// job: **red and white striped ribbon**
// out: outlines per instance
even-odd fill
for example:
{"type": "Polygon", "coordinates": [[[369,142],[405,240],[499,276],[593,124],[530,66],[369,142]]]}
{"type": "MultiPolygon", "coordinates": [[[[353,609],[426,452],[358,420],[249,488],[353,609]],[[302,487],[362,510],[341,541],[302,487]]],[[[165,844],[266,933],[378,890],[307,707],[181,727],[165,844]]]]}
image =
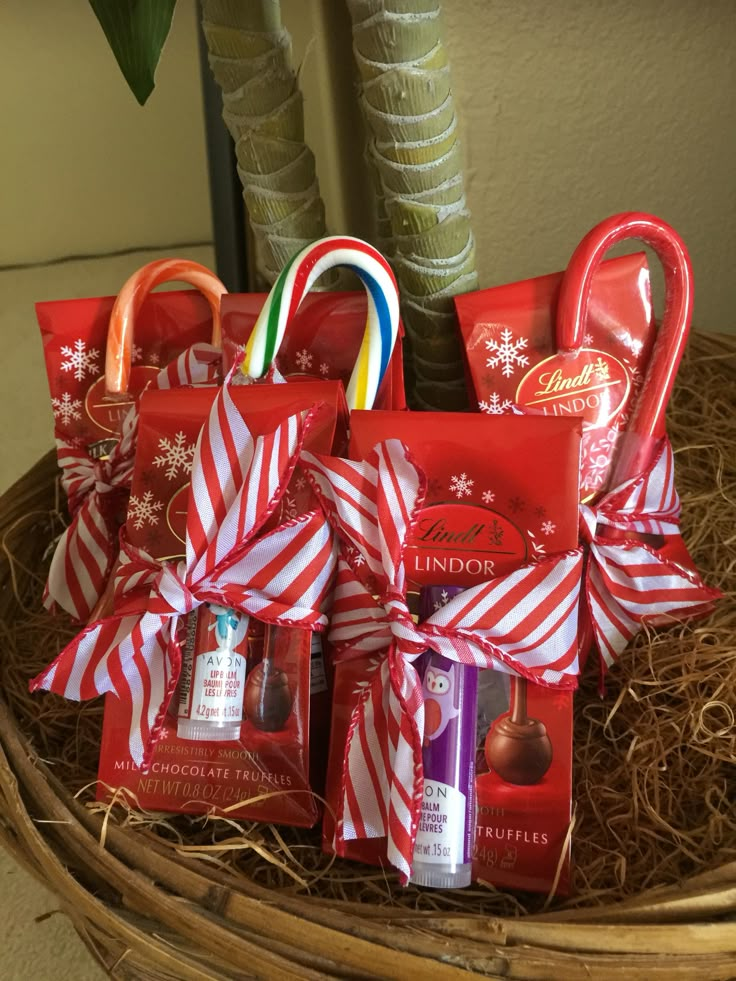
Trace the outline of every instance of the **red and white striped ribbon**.
{"type": "Polygon", "coordinates": [[[577,633],[583,558],[581,549],[555,555],[460,593],[423,623],[415,624],[407,606],[403,549],[424,500],[424,478],[400,440],[380,442],[366,461],[356,462],[303,454],[300,464],[310,477],[332,523],[347,549],[339,567],[330,637],[341,658],[363,656],[373,650],[387,650],[387,655],[356,706],[349,731],[337,833],[345,839],[387,836],[387,857],[405,879],[409,878],[423,785],[422,752],[424,721],[422,687],[412,661],[429,648],[454,661],[525,677],[540,685],[574,689],[578,672],[577,633]]]}
{"type": "MultiPolygon", "coordinates": [[[[136,403],[125,418],[120,438],[106,460],[92,460],[85,448],[57,439],[57,454],[62,473],[61,480],[67,495],[72,521],[59,540],[51,564],[43,600],[44,606],[51,611],[59,606],[77,620],[86,622],[102,594],[116,556],[119,525],[118,513],[124,513],[125,494],[131,483],[137,434],[138,408],[136,403]]],[[[157,374],[150,384],[152,388],[167,389],[191,385],[216,384],[220,379],[221,352],[211,345],[200,343],[191,346],[157,374]]]]}
{"type": "Polygon", "coordinates": [[[587,553],[584,591],[587,609],[600,655],[602,673],[616,660],[627,644],[645,624],[660,626],[674,623],[706,611],[721,594],[705,584],[696,572],[667,559],[659,549],[641,540],[640,535],[679,535],[680,501],[674,483],[674,459],[669,440],[663,439],[656,448],[646,469],[604,495],[595,506],[580,504],[580,531],[587,553]]]}
{"type": "Polygon", "coordinates": [[[181,665],[180,639],[186,615],[206,601],[228,606],[271,624],[321,631],[328,622],[322,609],[330,590],[336,562],[334,539],[323,514],[315,510],[264,533],[263,525],[277,508],[294,468],[305,435],[312,423],[313,413],[290,416],[274,432],[254,439],[235,405],[226,385],[219,393],[198,441],[194,459],[186,536],[186,558],[178,563],[154,560],[142,550],[124,542],[115,584],[116,615],[88,626],[31,684],[31,690],[48,689],[72,699],[87,699],[106,692],[114,693],[128,708],[130,754],[135,764],[147,769],[169,702],[177,686],[181,665]]]}

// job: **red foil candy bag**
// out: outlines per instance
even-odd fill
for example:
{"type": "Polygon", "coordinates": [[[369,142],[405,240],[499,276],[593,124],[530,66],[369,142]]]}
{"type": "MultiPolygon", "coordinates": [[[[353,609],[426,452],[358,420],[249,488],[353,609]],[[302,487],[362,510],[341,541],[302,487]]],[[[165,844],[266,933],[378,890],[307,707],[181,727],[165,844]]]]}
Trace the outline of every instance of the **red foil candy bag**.
{"type": "MultiPolygon", "coordinates": [[[[167,292],[145,295],[137,293],[124,311],[117,296],[41,302],[35,305],[41,333],[57,438],[84,446],[94,459],[104,454],[119,437],[123,420],[141,392],[157,373],[191,344],[213,340],[213,304],[220,302],[210,286],[207,296],[193,290],[167,292]],[[108,398],[105,374],[108,332],[114,307],[119,317],[135,320],[131,349],[129,382],[125,397],[108,398]]],[[[157,283],[173,278],[168,272],[157,283]]],[[[181,279],[187,275],[186,269],[176,273],[181,279]]],[[[204,270],[213,282],[218,282],[212,274],[204,270]]]]}
{"type": "Polygon", "coordinates": [[[147,264],[127,281],[118,297],[38,304],[55,420],[57,453],[72,520],[59,541],[51,565],[44,601],[48,609],[62,608],[78,621],[85,621],[107,601],[102,599],[117,552],[117,536],[127,501],[135,444],[136,404],[141,391],[147,386],[166,388],[190,384],[213,384],[221,377],[219,349],[202,343],[210,338],[219,345],[219,299],[225,288],[211,272],[190,261],[165,259],[147,264]],[[202,296],[192,292],[148,295],[152,287],[172,279],[188,281],[202,290],[202,296]]]}
{"type": "MultiPolygon", "coordinates": [[[[127,791],[130,802],[146,809],[199,813],[243,803],[228,813],[232,816],[310,827],[317,820],[319,807],[311,791],[322,792],[327,745],[330,701],[320,636],[304,630],[270,626],[209,602],[190,615],[182,641],[183,661],[179,690],[170,705],[149,766],[144,772],[128,755],[126,707],[112,694],[106,698],[99,772],[99,800],[109,800],[112,792],[127,791]],[[223,730],[213,735],[212,724],[223,730]]],[[[146,392],[141,399],[138,445],[126,529],[130,543],[145,548],[155,559],[177,559],[184,554],[192,463],[196,441],[217,393],[213,388],[146,392]]],[[[241,386],[229,390],[253,437],[269,433],[281,420],[310,409],[315,413],[304,445],[321,453],[345,446],[347,413],[341,384],[315,381],[304,384],[241,386]]],[[[277,509],[264,527],[270,529],[315,508],[316,501],[303,474],[297,466],[277,509]]]]}
{"type": "MultiPolygon", "coordinates": [[[[581,466],[581,499],[598,504],[602,495],[642,475],[642,481],[662,453],[662,441],[666,438],[665,412],[689,332],[693,298],[692,271],[686,247],[676,231],[655,216],[634,212],[611,216],[591,230],[575,251],[564,276],[546,277],[456,298],[469,368],[483,410],[493,413],[511,411],[514,403],[548,415],[582,414],[585,420],[581,466]],[[611,246],[636,238],[652,248],[663,266],[665,283],[665,306],[656,339],[644,327],[648,306],[648,279],[642,257],[632,256],[601,262],[611,246]],[[491,381],[509,386],[491,390],[491,381]]],[[[701,582],[675,523],[665,534],[645,536],[644,543],[657,549],[672,576],[701,582]]],[[[592,627],[586,611],[581,620],[581,653],[584,658],[591,646],[592,627]]],[[[700,616],[711,607],[705,603],[682,604],[678,617],[700,616]]],[[[601,650],[601,680],[615,656],[607,641],[601,650]]],[[[604,539],[622,539],[621,530],[606,528],[601,533],[604,539]]],[[[716,598],[716,592],[703,589],[703,597],[716,598]]]]}
{"type": "Polygon", "coordinates": [[[455,300],[469,373],[478,409],[491,415],[507,412],[516,404],[550,416],[580,416],[585,420],[581,469],[581,497],[586,500],[603,489],[606,483],[619,432],[626,429],[641,386],[654,341],[648,266],[643,253],[610,260],[598,267],[593,279],[582,347],[575,358],[559,357],[555,323],[563,272],[458,296],[455,300]]]}
{"type": "MultiPolygon", "coordinates": [[[[350,459],[364,460],[379,440],[400,438],[427,477],[427,495],[402,553],[410,595],[427,585],[471,587],[508,573],[533,560],[541,560],[576,548],[578,537],[578,473],[581,431],[580,419],[512,416],[493,418],[443,413],[352,412],[350,459]]],[[[558,689],[531,683],[498,670],[479,671],[476,773],[477,817],[472,876],[505,887],[548,891],[561,867],[557,890],[565,893],[569,883],[569,843],[567,837],[571,813],[572,677],[558,689]],[[516,725],[526,736],[533,730],[538,739],[514,739],[516,725]],[[521,757],[514,748],[524,742],[521,757]]],[[[331,640],[335,640],[333,708],[323,840],[324,850],[371,864],[386,864],[388,838],[347,835],[333,817],[341,814],[346,748],[355,720],[354,713],[386,655],[385,649],[361,657],[343,650],[335,630],[339,606],[336,593],[331,640]]],[[[573,612],[572,654],[575,661],[577,613],[573,612]]]]}

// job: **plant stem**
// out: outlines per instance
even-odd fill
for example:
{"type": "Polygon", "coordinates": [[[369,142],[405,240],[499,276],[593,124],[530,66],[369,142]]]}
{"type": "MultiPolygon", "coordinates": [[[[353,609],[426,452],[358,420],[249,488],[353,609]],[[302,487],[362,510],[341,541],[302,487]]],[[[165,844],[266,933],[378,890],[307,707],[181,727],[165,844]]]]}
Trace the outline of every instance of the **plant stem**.
{"type": "Polygon", "coordinates": [[[310,242],[326,234],[324,208],[317,181],[314,156],[304,141],[303,102],[296,75],[290,63],[291,39],[281,23],[279,0],[203,0],[203,27],[208,48],[210,66],[223,94],[223,116],[236,145],[239,175],[243,185],[245,202],[256,241],[258,270],[271,284],[290,257],[310,242]]]}
{"type": "Polygon", "coordinates": [[[474,241],[464,194],[461,161],[447,59],[440,34],[440,0],[347,0],[353,23],[354,52],[362,79],[362,103],[371,138],[369,153],[379,178],[392,233],[392,256],[403,298],[403,312],[412,351],[416,384],[416,404],[431,408],[459,409],[466,405],[461,348],[456,329],[452,295],[477,288],[474,241]]]}

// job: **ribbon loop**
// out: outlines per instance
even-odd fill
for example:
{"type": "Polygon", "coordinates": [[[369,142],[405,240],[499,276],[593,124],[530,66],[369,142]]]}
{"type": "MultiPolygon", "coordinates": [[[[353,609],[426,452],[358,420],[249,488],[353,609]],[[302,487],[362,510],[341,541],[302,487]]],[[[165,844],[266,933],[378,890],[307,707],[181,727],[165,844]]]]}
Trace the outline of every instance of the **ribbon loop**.
{"type": "MultiPolygon", "coordinates": [[[[110,494],[128,492],[132,476],[138,427],[138,408],[134,404],[124,420],[119,441],[113,447],[107,459],[92,460],[85,448],[57,439],[57,453],[72,520],[58,542],[52,561],[43,599],[44,606],[50,610],[60,607],[78,621],[86,621],[102,595],[115,558],[119,523],[112,511],[110,494]]],[[[149,385],[156,390],[189,385],[215,385],[220,377],[221,352],[210,344],[194,344],[158,373],[149,385]]]]}
{"type": "Polygon", "coordinates": [[[184,616],[188,614],[201,604],[201,600],[197,600],[185,581],[186,573],[184,563],[164,563],[153,584],[153,592],[164,600],[170,607],[173,613],[180,616],[184,616]]]}
{"type": "Polygon", "coordinates": [[[580,504],[580,530],[587,552],[585,583],[586,606],[601,659],[602,675],[644,625],[665,625],[705,612],[721,594],[704,583],[697,573],[669,559],[662,548],[642,541],[641,535],[671,536],[679,534],[680,499],[674,484],[674,459],[669,440],[663,439],[656,447],[649,464],[642,472],[605,494],[595,506],[580,504]],[[623,532],[625,537],[607,537],[606,529],[623,532]]]}

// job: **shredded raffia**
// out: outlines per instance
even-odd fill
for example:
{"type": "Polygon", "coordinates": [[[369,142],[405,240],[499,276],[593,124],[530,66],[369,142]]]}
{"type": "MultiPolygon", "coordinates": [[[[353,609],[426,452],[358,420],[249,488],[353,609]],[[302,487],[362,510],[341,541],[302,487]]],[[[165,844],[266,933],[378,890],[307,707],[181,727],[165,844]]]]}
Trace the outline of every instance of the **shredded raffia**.
{"type": "Polygon", "coordinates": [[[89,808],[105,815],[103,830],[115,823],[136,830],[143,848],[151,841],[185,859],[214,866],[236,879],[241,876],[274,890],[313,897],[314,902],[359,902],[381,908],[505,915],[606,903],[716,868],[736,859],[736,548],[736,347],[699,334],[691,346],[669,414],[669,432],[676,451],[677,483],[683,503],[683,535],[708,584],[719,587],[726,595],[709,618],[663,631],[640,634],[607,677],[607,695],[599,698],[593,658],[575,700],[575,757],[574,894],[566,899],[506,894],[484,883],[458,893],[399,888],[394,873],[337,860],[320,851],[320,833],[211,816],[200,817],[134,811],[118,801],[109,806],[94,801],[102,716],[102,701],[78,705],[46,693],[29,695],[27,684],[75,632],[66,619],[49,617],[40,607],[48,541],[60,530],[51,489],[46,513],[16,505],[14,522],[5,521],[4,553],[10,560],[12,573],[2,599],[0,682],[20,733],[27,738],[34,754],[89,808]]]}

